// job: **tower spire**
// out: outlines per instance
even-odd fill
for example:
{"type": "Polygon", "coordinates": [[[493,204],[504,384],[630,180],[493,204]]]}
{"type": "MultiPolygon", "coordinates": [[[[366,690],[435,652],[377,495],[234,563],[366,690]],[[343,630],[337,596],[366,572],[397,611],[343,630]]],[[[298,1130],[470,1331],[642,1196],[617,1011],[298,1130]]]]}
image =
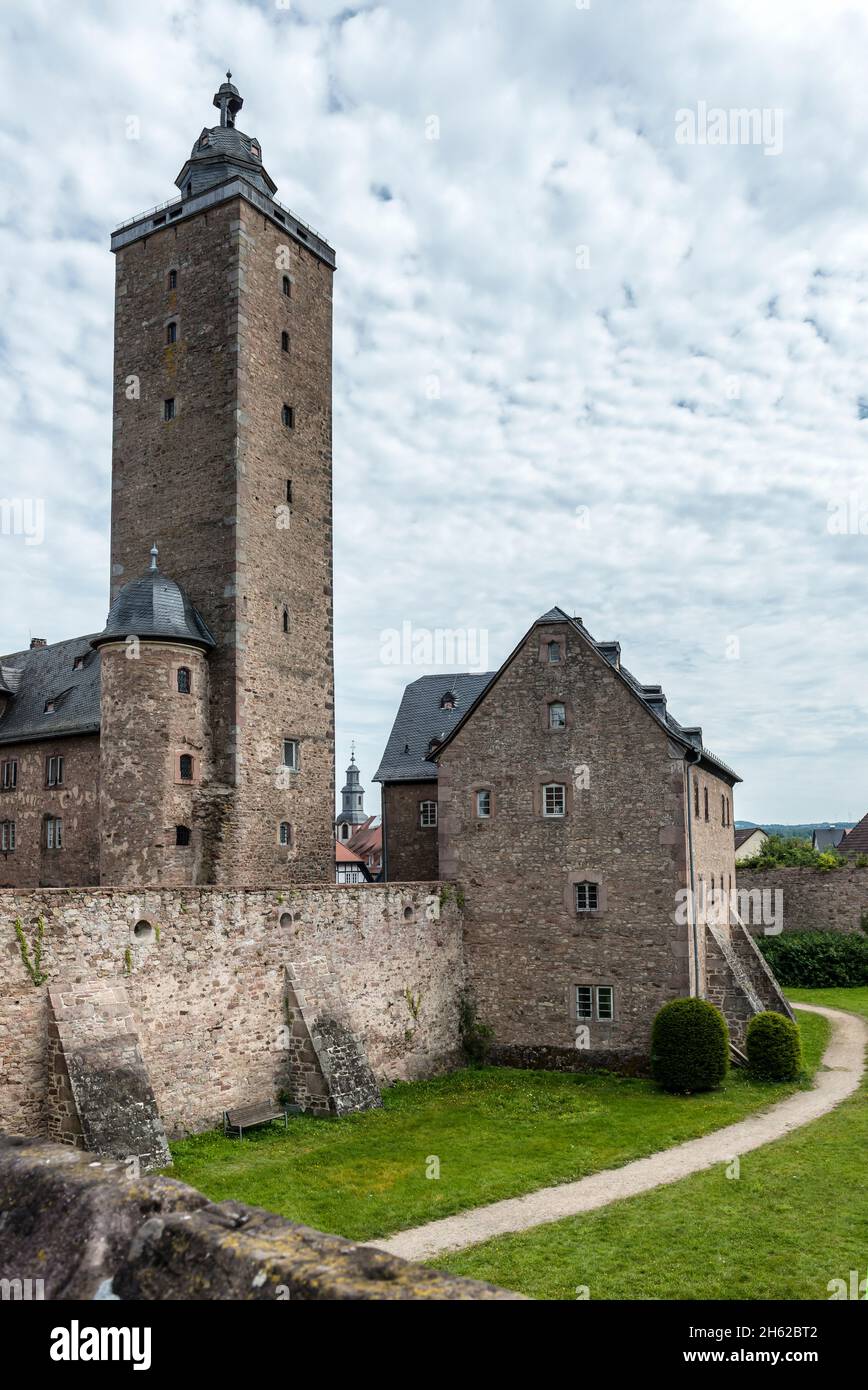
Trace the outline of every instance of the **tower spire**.
{"type": "Polygon", "coordinates": [[[227,70],[225,82],[220,86],[213,99],[214,106],[220,109],[220,127],[229,128],[234,127],[237,113],[243,105],[243,99],[231,81],[231,71],[227,70]]]}

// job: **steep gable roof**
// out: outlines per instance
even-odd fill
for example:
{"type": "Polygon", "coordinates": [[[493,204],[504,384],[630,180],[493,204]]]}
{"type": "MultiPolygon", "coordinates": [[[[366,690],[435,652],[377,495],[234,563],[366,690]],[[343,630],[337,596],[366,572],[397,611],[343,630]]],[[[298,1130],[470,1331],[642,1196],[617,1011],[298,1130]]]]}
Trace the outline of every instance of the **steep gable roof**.
{"type": "Polygon", "coordinates": [[[440,674],[423,676],[406,687],[379,767],[373,780],[379,782],[436,780],[438,773],[437,766],[427,757],[432,739],[442,740],[492,679],[495,673],[440,674]],[[442,708],[441,701],[449,693],[455,697],[454,709],[442,708]]]}
{"type": "Polygon", "coordinates": [[[840,852],[868,852],[868,812],[851,830],[847,832],[837,846],[840,852]]]}
{"type": "MultiPolygon", "coordinates": [[[[416,773],[412,780],[437,779],[436,759],[486,696],[490,688],[516,657],[537,627],[564,623],[575,629],[627,686],[648,712],[674,740],[700,754],[699,762],[731,783],[742,781],[736,772],[703,745],[701,728],[682,726],[666,709],[666,698],[659,686],[642,685],[620,662],[620,644],[616,642],[596,642],[579,617],[572,617],[556,605],[536,620],[504,662],[498,671],[478,678],[479,686],[470,703],[451,712],[453,719],[442,736],[437,733],[437,719],[429,704],[418,707],[412,702],[418,716],[415,727],[416,746],[430,750],[423,760],[423,766],[431,770],[416,773]],[[431,749],[431,740],[436,740],[436,747],[431,749]]],[[[402,725],[402,712],[410,692],[424,681],[439,680],[445,682],[442,689],[447,691],[450,682],[469,679],[466,675],[447,677],[426,677],[407,687],[383,762],[374,780],[388,781],[402,779],[381,774],[387,763],[390,748],[401,741],[395,739],[396,730],[402,725]]],[[[414,744],[408,740],[405,755],[409,761],[414,744]]],[[[436,714],[447,714],[438,707],[436,714]]]]}
{"type": "Polygon", "coordinates": [[[0,722],[0,745],[85,733],[97,733],[100,725],[100,655],[90,647],[94,636],[84,636],[0,657],[0,668],[6,690],[12,689],[0,722]],[[47,713],[45,705],[55,702],[55,713],[47,713]],[[74,668],[78,657],[84,658],[84,664],[78,669],[74,668]]]}

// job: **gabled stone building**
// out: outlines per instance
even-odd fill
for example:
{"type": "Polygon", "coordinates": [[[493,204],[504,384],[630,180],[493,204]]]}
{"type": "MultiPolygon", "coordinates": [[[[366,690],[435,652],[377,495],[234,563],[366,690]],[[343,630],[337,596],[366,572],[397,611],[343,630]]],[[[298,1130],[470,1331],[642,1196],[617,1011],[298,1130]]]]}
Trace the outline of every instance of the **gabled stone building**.
{"type": "Polygon", "coordinates": [[[428,867],[464,894],[466,971],[483,1021],[493,1027],[500,1060],[557,1066],[647,1059],[651,1020],[667,999],[699,993],[721,1004],[736,1041],[743,1039],[745,1022],[763,1006],[788,1010],[749,934],[727,906],[735,881],[732,799],[738,776],[704,746],[701,729],[684,727],[670,714],[661,687],[641,684],[621,663],[619,643],[595,641],[581,621],[556,608],[541,616],[493,677],[426,677],[407,688],[383,765],[388,875],[409,864],[412,878],[428,867]],[[433,693],[439,687],[457,697],[450,710],[439,709],[433,693]],[[432,818],[437,824],[438,854],[423,836],[432,818]],[[404,756],[408,777],[399,778],[404,756]]]}
{"type": "Polygon", "coordinates": [[[278,201],[258,142],[234,125],[243,100],[228,76],[214,97],[221,122],[201,132],[176,181],[180,193],[166,205],[123,224],[112,236],[116,273],[111,549],[111,612],[104,632],[0,657],[0,883],[17,886],[93,884],[258,884],[293,879],[326,882],[333,878],[334,721],[332,591],[331,357],[333,249],[278,201]]]}

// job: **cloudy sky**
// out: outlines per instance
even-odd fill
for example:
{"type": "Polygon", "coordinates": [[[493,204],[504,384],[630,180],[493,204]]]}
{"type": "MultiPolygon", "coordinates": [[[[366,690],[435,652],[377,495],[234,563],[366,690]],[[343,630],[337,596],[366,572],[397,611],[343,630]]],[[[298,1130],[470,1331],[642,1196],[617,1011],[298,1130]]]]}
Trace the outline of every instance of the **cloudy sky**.
{"type": "Polygon", "coordinates": [[[437,0],[343,6],[330,0],[153,0],[136,5],[117,0],[4,0],[0,28],[4,117],[0,226],[2,498],[45,499],[45,537],[0,534],[0,652],[98,629],[107,610],[113,267],[107,236],[115,224],[166,199],[197,132],[217,119],[210,98],[228,65],[246,101],[239,126],[259,138],[280,198],[336,246],[335,405],[336,591],[339,769],[355,736],[366,785],[376,767],[403,685],[431,668],[394,662],[388,631],[464,630],[494,668],[535,618],[555,603],[581,616],[595,637],[620,640],[625,663],[644,681],[662,683],[679,720],[702,724],[708,746],[742,772],[735,813],[756,822],[859,818],[868,807],[868,627],[862,620],[868,552],[868,83],[868,13],[836,0],[725,0],[712,6],[685,0],[437,0]]]}

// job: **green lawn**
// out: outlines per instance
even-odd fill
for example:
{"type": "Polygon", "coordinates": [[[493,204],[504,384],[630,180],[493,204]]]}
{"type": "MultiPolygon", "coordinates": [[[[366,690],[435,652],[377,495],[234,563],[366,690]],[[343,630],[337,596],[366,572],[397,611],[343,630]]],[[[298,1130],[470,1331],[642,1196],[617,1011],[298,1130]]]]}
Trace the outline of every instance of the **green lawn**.
{"type": "MultiPolygon", "coordinates": [[[[739,1180],[728,1179],[724,1166],[593,1213],[549,1225],[523,1235],[500,1238],[436,1262],[439,1267],[506,1286],[539,1299],[575,1299],[577,1287],[587,1286],[592,1299],[714,1300],[719,1299],[829,1299],[828,1281],[849,1278],[849,1270],[868,1271],[868,1088],[864,1088],[830,1115],[742,1159],[739,1180]]],[[[790,990],[793,1001],[829,1005],[868,1015],[868,989],[790,990]]]]}
{"type": "MultiPolygon", "coordinates": [[[[213,1200],[235,1199],[272,1210],[322,1230],[367,1240],[463,1210],[612,1167],[726,1125],[790,1092],[793,1087],[754,1083],[736,1070],[721,1091],[689,1097],[666,1096],[650,1082],[602,1073],[578,1075],[491,1068],[464,1071],[426,1082],[396,1085],[384,1093],[384,1109],[329,1121],[302,1116],[291,1119],[286,1133],[280,1125],[250,1133],[242,1143],[212,1132],[173,1144],[174,1176],[200,1189],[213,1200]],[[431,1156],[440,1160],[440,1179],[425,1177],[431,1156]]],[[[806,1060],[812,1073],[825,1045],[825,1022],[805,1015],[806,1060]]]]}

